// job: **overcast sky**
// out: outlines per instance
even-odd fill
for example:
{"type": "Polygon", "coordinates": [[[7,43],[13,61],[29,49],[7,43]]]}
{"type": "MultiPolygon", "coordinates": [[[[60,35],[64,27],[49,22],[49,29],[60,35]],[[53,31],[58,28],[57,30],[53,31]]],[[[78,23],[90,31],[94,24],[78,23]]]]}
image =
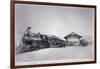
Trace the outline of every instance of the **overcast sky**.
{"type": "Polygon", "coordinates": [[[21,40],[20,39],[23,34],[23,33],[28,26],[31,26],[32,28],[32,32],[34,33],[35,31],[35,33],[39,32],[44,34],[48,34],[55,35],[62,38],[67,35],[71,33],[72,32],[74,32],[78,34],[83,36],[84,35],[92,35],[93,33],[93,28],[94,30],[93,26],[94,18],[93,19],[94,15],[93,13],[94,9],[92,8],[85,8],[69,7],[60,7],[48,6],[44,6],[38,5],[40,6],[25,4],[16,4],[15,7],[15,17],[16,31],[16,35],[15,35],[17,40],[21,40]]]}

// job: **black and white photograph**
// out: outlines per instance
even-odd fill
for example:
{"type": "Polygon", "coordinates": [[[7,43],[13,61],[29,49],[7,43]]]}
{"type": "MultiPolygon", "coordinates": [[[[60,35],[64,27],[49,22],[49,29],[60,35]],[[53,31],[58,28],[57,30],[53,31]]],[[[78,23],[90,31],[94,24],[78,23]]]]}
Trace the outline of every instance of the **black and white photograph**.
{"type": "Polygon", "coordinates": [[[43,64],[62,63],[70,63],[90,61],[94,61],[95,59],[95,32],[94,34],[95,30],[95,8],[93,7],[85,7],[69,6],[60,6],[52,5],[34,4],[27,4],[15,3],[15,39],[14,43],[15,49],[15,64],[16,66],[25,65],[32,65],[43,64]]]}

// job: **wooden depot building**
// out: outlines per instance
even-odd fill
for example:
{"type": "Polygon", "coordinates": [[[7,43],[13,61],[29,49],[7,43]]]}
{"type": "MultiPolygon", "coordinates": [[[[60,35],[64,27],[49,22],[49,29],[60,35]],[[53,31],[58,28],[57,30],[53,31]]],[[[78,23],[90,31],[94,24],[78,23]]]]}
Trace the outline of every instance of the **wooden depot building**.
{"type": "Polygon", "coordinates": [[[79,35],[73,32],[64,37],[66,40],[67,47],[69,44],[69,46],[73,46],[80,45],[80,38],[81,38],[83,37],[79,35]]]}

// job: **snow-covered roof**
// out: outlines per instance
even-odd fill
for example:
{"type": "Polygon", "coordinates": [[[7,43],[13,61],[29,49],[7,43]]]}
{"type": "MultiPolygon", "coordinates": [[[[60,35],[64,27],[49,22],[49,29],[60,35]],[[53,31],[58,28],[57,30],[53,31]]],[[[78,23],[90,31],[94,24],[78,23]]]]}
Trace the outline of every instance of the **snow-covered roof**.
{"type": "Polygon", "coordinates": [[[49,39],[53,39],[62,40],[61,38],[54,35],[48,35],[50,36],[47,35],[49,39]]]}
{"type": "Polygon", "coordinates": [[[66,39],[70,37],[74,37],[81,38],[83,37],[73,32],[68,35],[64,37],[66,39]]]}

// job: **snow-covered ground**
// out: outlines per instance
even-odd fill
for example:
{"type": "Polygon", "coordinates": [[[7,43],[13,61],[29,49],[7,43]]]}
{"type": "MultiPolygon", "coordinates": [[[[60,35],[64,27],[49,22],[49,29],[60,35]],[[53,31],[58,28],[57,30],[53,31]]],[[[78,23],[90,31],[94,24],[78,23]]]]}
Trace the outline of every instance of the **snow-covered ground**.
{"type": "Polygon", "coordinates": [[[67,62],[72,62],[81,60],[80,61],[90,60],[88,61],[90,61],[94,59],[93,54],[94,56],[94,50],[93,45],[90,45],[85,47],[77,46],[69,46],[65,48],[51,48],[43,49],[35,51],[28,52],[17,54],[16,55],[16,61],[15,59],[16,63],[14,64],[19,65],[21,65],[26,64],[24,65],[33,64],[50,63],[49,62],[51,63],[54,62],[54,64],[57,60],[59,64],[60,61],[61,63],[61,59],[63,62],[63,60],[67,62]]]}

